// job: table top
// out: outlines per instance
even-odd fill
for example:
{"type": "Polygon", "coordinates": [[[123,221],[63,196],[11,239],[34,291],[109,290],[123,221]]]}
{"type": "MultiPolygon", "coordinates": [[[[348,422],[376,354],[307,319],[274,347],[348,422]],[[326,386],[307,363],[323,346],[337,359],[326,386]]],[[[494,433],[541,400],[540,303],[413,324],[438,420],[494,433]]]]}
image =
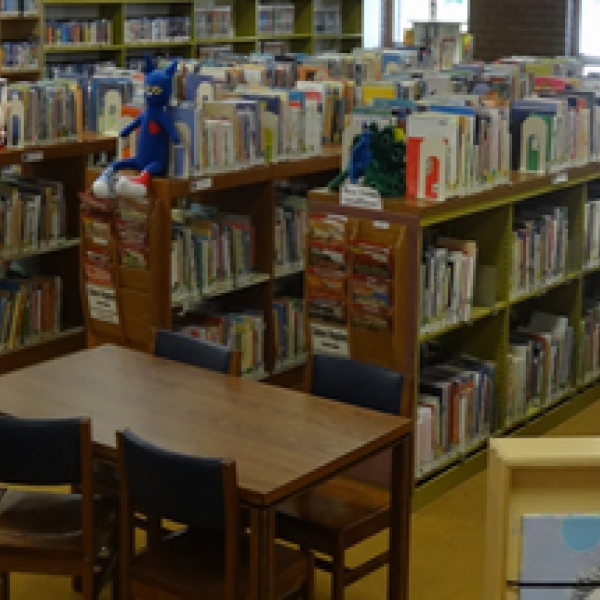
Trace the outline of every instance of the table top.
{"type": "Polygon", "coordinates": [[[116,445],[115,432],[129,428],[138,435],[157,445],[182,453],[231,459],[237,462],[240,494],[243,501],[256,505],[272,505],[320,480],[328,477],[372,454],[389,446],[413,430],[410,420],[318,398],[302,393],[199,369],[130,350],[107,345],[43,363],[3,376],[0,397],[0,413],[27,418],[91,417],[94,443],[106,452],[114,453],[116,445]]]}

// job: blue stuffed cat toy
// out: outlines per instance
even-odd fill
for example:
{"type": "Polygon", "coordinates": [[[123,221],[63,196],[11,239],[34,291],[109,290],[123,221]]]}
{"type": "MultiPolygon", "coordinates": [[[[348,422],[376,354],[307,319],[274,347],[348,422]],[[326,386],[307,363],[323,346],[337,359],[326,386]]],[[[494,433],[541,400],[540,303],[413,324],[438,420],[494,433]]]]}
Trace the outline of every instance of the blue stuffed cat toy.
{"type": "Polygon", "coordinates": [[[145,81],[144,92],[146,108],[144,112],[120,132],[120,137],[126,138],[134,131],[138,129],[137,155],[132,158],[115,161],[98,177],[92,186],[93,193],[99,197],[108,197],[118,195],[140,197],[145,196],[152,176],[165,175],[168,170],[170,142],[180,144],[180,138],[166,110],[172,96],[172,80],[177,68],[177,61],[173,61],[165,71],[156,70],[152,58],[148,56],[145,59],[145,81]],[[118,176],[118,172],[127,169],[137,170],[141,173],[133,178],[118,176]]]}

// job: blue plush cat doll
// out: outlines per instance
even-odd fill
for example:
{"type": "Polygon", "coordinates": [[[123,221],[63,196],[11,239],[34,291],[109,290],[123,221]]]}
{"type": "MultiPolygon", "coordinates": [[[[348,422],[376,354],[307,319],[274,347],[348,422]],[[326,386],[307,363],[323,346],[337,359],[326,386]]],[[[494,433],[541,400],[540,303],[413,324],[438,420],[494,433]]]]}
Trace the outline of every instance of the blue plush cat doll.
{"type": "Polygon", "coordinates": [[[114,161],[99,177],[92,186],[93,193],[99,197],[108,197],[118,195],[140,197],[145,196],[152,176],[165,175],[168,169],[170,141],[179,145],[180,138],[166,110],[172,95],[172,80],[177,68],[177,61],[173,61],[165,71],[156,70],[152,58],[148,56],[145,59],[145,84],[144,91],[146,107],[145,111],[119,133],[122,138],[127,137],[134,131],[138,129],[137,155],[132,158],[114,161]],[[141,173],[134,177],[117,176],[118,171],[127,169],[137,170],[141,173]]]}

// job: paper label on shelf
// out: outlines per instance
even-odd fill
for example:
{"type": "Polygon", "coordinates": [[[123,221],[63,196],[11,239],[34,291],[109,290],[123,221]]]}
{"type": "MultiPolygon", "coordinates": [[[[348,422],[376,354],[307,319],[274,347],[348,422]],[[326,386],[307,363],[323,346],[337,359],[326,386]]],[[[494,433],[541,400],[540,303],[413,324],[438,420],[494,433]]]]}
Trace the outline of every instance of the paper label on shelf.
{"type": "Polygon", "coordinates": [[[349,357],[349,336],[347,328],[335,327],[319,324],[311,323],[310,327],[311,331],[312,346],[314,354],[327,354],[344,357],[349,357]]]}
{"type": "Polygon", "coordinates": [[[190,192],[192,193],[208,189],[212,187],[213,183],[212,178],[201,178],[203,179],[198,179],[190,181],[190,192]]]}
{"type": "Polygon", "coordinates": [[[42,161],[44,157],[43,151],[38,151],[36,152],[31,152],[23,153],[22,156],[22,162],[29,163],[42,161]]]}
{"type": "Polygon", "coordinates": [[[381,195],[378,191],[372,188],[354,184],[346,183],[341,189],[341,205],[364,209],[375,210],[383,210],[383,203],[381,195]]]}
{"type": "Polygon", "coordinates": [[[556,175],[553,180],[553,184],[556,185],[567,183],[569,179],[568,174],[567,172],[563,172],[556,175]]]}
{"type": "Polygon", "coordinates": [[[119,325],[119,320],[116,295],[116,289],[111,287],[97,285],[91,283],[87,283],[86,288],[90,315],[92,319],[116,325],[119,325]]]}

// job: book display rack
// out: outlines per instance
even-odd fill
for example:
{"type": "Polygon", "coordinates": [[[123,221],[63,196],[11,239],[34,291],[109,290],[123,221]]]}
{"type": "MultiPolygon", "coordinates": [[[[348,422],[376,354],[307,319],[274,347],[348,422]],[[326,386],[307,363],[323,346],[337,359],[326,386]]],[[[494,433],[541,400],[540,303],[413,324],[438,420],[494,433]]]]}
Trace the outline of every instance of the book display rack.
{"type": "Polygon", "coordinates": [[[560,413],[564,417],[597,397],[600,387],[597,347],[596,289],[600,275],[594,200],[588,198],[588,185],[600,176],[597,165],[591,164],[548,176],[513,174],[512,183],[477,195],[440,202],[384,198],[382,211],[342,204],[340,194],[318,189],[310,193],[308,259],[305,288],[309,331],[308,344],[315,351],[331,351],[398,370],[406,374],[405,393],[416,428],[416,490],[424,503],[472,473],[475,463],[482,467],[489,437],[538,430],[560,413]]]}
{"type": "Polygon", "coordinates": [[[283,52],[311,53],[322,49],[322,42],[327,41],[327,49],[347,52],[362,45],[362,20],[363,0],[346,0],[333,9],[335,14],[339,14],[338,24],[325,30],[322,24],[323,16],[328,14],[317,0],[293,0],[287,3],[267,2],[263,0],[220,0],[216,3],[203,0],[175,0],[165,3],[155,0],[143,1],[99,0],[43,0],[43,35],[42,54],[46,64],[57,63],[112,61],[125,68],[131,59],[139,59],[145,52],[156,52],[176,57],[192,58],[208,54],[215,48],[229,48],[231,52],[244,53],[263,51],[279,54],[283,52]],[[278,19],[268,19],[275,14],[279,15],[278,19]],[[285,26],[283,15],[288,17],[285,26]]]}
{"type": "Polygon", "coordinates": [[[19,167],[20,175],[8,173],[2,177],[3,192],[2,211],[2,249],[0,255],[3,277],[0,281],[0,304],[2,315],[0,362],[0,374],[65,354],[85,347],[85,333],[79,286],[79,205],[77,194],[84,184],[85,171],[89,156],[116,152],[116,144],[113,138],[86,133],[80,141],[15,149],[6,149],[0,152],[0,167],[19,167]]]}
{"type": "MultiPolygon", "coordinates": [[[[154,203],[148,222],[148,255],[146,268],[136,269],[119,264],[114,281],[115,294],[109,301],[114,301],[111,315],[95,319],[90,313],[91,302],[85,300],[86,289],[82,288],[84,303],[88,308],[86,316],[87,346],[92,347],[105,343],[114,343],[142,350],[149,350],[153,328],[168,328],[198,325],[198,315],[208,306],[217,308],[221,316],[244,313],[251,317],[260,314],[263,321],[261,335],[263,340],[260,365],[249,360],[247,365],[261,367],[245,369],[246,376],[283,384],[299,382],[305,357],[292,352],[287,360],[281,360],[288,355],[279,351],[277,315],[291,313],[296,306],[279,289],[287,279],[299,278],[300,284],[303,268],[301,261],[276,265],[276,189],[279,181],[306,182],[311,188],[325,183],[340,169],[341,153],[337,147],[325,148],[322,156],[294,160],[196,179],[157,178],[152,181],[149,196],[154,203]],[[174,237],[177,227],[176,216],[194,206],[199,209],[211,210],[238,219],[245,218],[253,225],[253,271],[212,286],[209,291],[194,287],[194,293],[176,293],[173,286],[178,274],[174,237]],[[114,322],[115,311],[119,319],[114,322]]],[[[88,169],[86,175],[86,190],[98,175],[98,169],[88,169]]],[[[244,367],[244,347],[241,360],[244,367]]]]}

